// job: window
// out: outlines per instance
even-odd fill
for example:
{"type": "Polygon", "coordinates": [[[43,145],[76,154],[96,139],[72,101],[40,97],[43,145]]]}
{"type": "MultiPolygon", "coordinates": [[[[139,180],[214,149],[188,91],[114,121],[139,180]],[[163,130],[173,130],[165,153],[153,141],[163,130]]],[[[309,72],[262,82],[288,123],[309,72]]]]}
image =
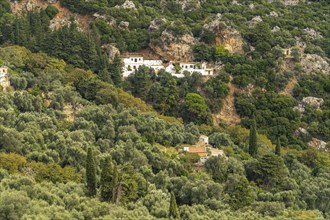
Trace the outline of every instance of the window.
{"type": "Polygon", "coordinates": [[[137,58],[135,58],[135,62],[137,62],[137,58]]]}

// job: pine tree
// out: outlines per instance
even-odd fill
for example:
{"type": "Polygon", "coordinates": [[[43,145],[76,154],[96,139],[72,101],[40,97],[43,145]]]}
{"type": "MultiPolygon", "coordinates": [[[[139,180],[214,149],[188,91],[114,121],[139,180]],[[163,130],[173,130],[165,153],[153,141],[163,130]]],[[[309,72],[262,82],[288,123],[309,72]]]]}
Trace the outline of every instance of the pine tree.
{"type": "Polygon", "coordinates": [[[253,118],[250,128],[249,143],[249,154],[254,157],[256,156],[258,151],[257,144],[257,140],[256,123],[255,118],[253,118]]]}
{"type": "Polygon", "coordinates": [[[107,157],[105,161],[102,168],[101,178],[100,189],[100,195],[102,200],[105,201],[111,201],[112,197],[113,188],[111,184],[112,184],[113,176],[113,169],[112,162],[110,157],[107,157]]]}
{"type": "Polygon", "coordinates": [[[169,211],[169,218],[176,219],[180,219],[180,217],[176,202],[176,200],[175,196],[173,192],[171,192],[170,204],[169,211]]]}
{"type": "Polygon", "coordinates": [[[276,143],[275,154],[279,156],[281,156],[281,146],[280,139],[278,138],[276,143]]]}
{"type": "Polygon", "coordinates": [[[95,196],[96,194],[96,184],[97,186],[96,179],[96,167],[92,150],[91,148],[88,148],[86,164],[86,181],[88,193],[89,196],[95,196]]]}

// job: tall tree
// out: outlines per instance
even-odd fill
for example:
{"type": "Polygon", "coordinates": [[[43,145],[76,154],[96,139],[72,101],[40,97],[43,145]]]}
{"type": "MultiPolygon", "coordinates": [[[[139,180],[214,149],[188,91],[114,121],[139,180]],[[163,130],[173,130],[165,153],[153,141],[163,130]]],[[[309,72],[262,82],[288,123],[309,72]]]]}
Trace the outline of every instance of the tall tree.
{"type": "Polygon", "coordinates": [[[256,125],[256,121],[254,117],[253,116],[252,122],[250,127],[249,144],[249,154],[254,157],[256,156],[258,151],[257,142],[257,136],[256,125]]]}
{"type": "Polygon", "coordinates": [[[100,195],[102,200],[105,201],[111,201],[112,197],[113,187],[112,188],[113,174],[113,167],[112,162],[110,157],[107,157],[102,167],[101,179],[100,186],[100,195]]]}
{"type": "Polygon", "coordinates": [[[278,137],[276,144],[275,153],[276,155],[281,156],[281,143],[279,138],[278,137]]]}
{"type": "Polygon", "coordinates": [[[86,164],[86,183],[89,197],[90,196],[95,196],[96,194],[96,187],[97,183],[96,178],[96,167],[94,158],[93,153],[91,148],[88,148],[86,164]]]}
{"type": "Polygon", "coordinates": [[[170,204],[169,211],[169,218],[174,219],[180,219],[180,215],[178,210],[175,196],[173,192],[171,192],[170,204]]]}
{"type": "Polygon", "coordinates": [[[113,83],[117,86],[120,86],[122,81],[122,62],[120,57],[118,53],[115,56],[112,64],[110,64],[109,68],[112,78],[113,83]]]}
{"type": "Polygon", "coordinates": [[[112,180],[110,186],[112,190],[112,202],[114,203],[118,203],[120,199],[120,189],[121,191],[120,187],[118,187],[119,178],[119,174],[116,164],[114,167],[112,180]]]}

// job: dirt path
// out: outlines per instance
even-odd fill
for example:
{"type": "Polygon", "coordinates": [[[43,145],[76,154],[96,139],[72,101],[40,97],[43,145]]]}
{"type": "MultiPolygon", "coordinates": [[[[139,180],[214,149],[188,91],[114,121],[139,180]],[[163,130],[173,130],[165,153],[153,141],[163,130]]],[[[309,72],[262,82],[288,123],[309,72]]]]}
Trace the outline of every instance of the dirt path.
{"type": "Polygon", "coordinates": [[[294,76],[293,78],[291,78],[286,86],[279,94],[282,95],[290,95],[291,97],[294,88],[297,84],[298,81],[297,80],[294,76]]]}
{"type": "Polygon", "coordinates": [[[224,101],[223,106],[223,107],[219,113],[213,116],[214,125],[218,125],[218,121],[214,119],[220,119],[229,125],[234,125],[239,124],[241,120],[239,116],[236,111],[235,104],[235,99],[234,95],[235,91],[235,85],[231,84],[232,78],[231,76],[229,84],[228,85],[230,89],[229,95],[228,95],[224,101]]]}

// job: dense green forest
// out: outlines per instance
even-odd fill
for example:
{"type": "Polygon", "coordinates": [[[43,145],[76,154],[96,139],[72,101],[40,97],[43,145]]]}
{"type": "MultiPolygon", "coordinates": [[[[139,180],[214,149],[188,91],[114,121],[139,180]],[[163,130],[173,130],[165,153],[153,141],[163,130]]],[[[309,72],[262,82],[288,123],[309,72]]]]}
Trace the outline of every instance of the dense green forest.
{"type": "Polygon", "coordinates": [[[14,2],[0,0],[0,67],[8,66],[10,86],[0,90],[0,219],[188,219],[330,219],[330,71],[325,64],[330,64],[330,5],[327,0],[303,1],[296,5],[287,5],[280,1],[267,2],[262,0],[236,1],[222,0],[194,1],[126,0],[105,1],[61,0],[60,5],[74,13],[92,18],[95,14],[102,15],[90,20],[89,28],[85,29],[71,16],[69,24],[56,29],[50,29],[51,21],[61,12],[52,4],[15,14],[11,12],[14,2]],[[194,61],[206,61],[218,68],[215,77],[206,78],[196,73],[185,73],[185,78],[177,78],[164,71],[157,72],[144,66],[126,79],[122,78],[122,62],[118,55],[110,62],[103,45],[114,45],[121,53],[138,52],[156,45],[162,47],[162,36],[165,31],[178,38],[186,34],[194,37],[193,53],[194,61]],[[243,44],[241,52],[232,52],[217,43],[219,34],[206,26],[219,18],[221,28],[233,27],[242,37],[243,44]],[[229,124],[222,121],[215,121],[214,116],[221,111],[230,92],[230,86],[235,87],[234,104],[241,124],[229,124]],[[181,152],[183,147],[196,144],[202,134],[209,137],[208,155],[214,149],[220,150],[224,155],[211,156],[201,165],[198,154],[181,152]],[[322,99],[322,104],[305,104],[306,96],[322,99]],[[322,63],[322,69],[306,71],[314,63],[322,63]],[[294,79],[295,83],[291,92],[282,93],[294,79]],[[127,29],[110,23],[114,20],[118,24],[129,22],[127,29]],[[323,147],[317,148],[309,143],[322,140],[323,147]],[[150,23],[160,23],[156,29],[150,32],[150,23]],[[318,59],[306,64],[308,56],[318,59]],[[263,21],[251,23],[259,15],[263,21]],[[290,56],[282,49],[290,48],[290,56]]]}

